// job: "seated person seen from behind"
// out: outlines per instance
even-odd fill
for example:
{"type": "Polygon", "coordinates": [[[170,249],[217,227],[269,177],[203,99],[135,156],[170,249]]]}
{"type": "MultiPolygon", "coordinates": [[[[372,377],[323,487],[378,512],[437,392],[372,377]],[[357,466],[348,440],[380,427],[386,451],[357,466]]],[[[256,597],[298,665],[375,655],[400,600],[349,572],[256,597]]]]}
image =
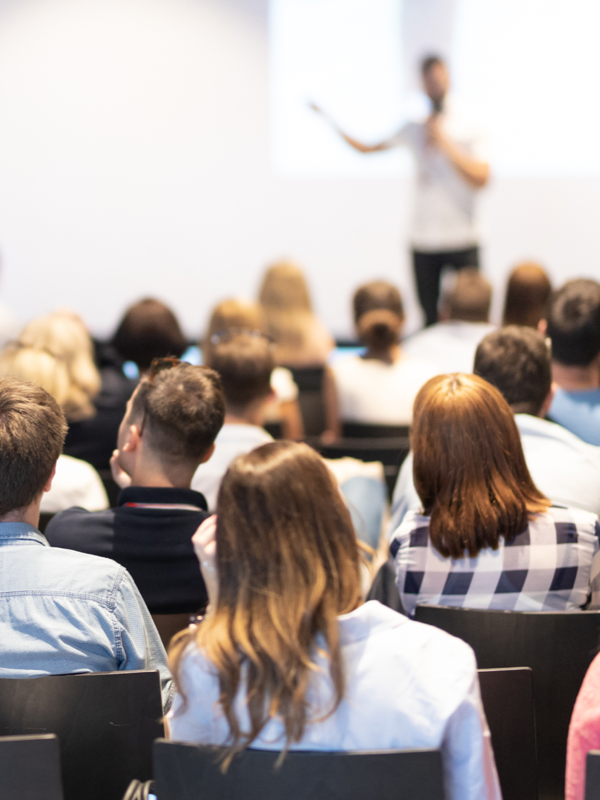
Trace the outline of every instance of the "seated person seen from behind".
{"type": "Polygon", "coordinates": [[[190,488],[193,476],[199,464],[211,457],[215,439],[224,421],[224,401],[219,378],[212,370],[171,359],[157,359],[148,375],[144,376],[129,402],[119,432],[117,446],[112,463],[115,480],[122,487],[117,507],[104,512],[91,513],[79,508],[72,508],[54,517],[47,526],[46,535],[52,546],[105,556],[118,562],[128,569],[152,614],[174,614],[193,613],[203,609],[207,601],[206,589],[196,566],[191,538],[198,526],[208,516],[205,497],[190,488]]]}
{"type": "MultiPolygon", "coordinates": [[[[0,353],[0,377],[8,376],[37,384],[49,392],[60,405],[69,423],[74,424],[93,415],[92,386],[99,387],[100,380],[90,356],[82,356],[73,363],[43,344],[32,343],[25,328],[25,338],[8,343],[0,353]]],[[[56,466],[56,474],[49,492],[42,495],[41,513],[53,514],[75,505],[94,511],[106,509],[109,505],[107,495],[99,475],[91,465],[80,459],[61,453],[56,466]]],[[[70,331],[73,326],[66,319],[66,332],[70,331]]],[[[56,323],[62,328],[65,319],[56,323]]],[[[37,320],[27,327],[32,328],[37,320]]]]}
{"type": "MultiPolygon", "coordinates": [[[[515,417],[527,466],[534,483],[542,493],[556,503],[583,509],[600,515],[600,448],[587,444],[569,431],[545,418],[553,398],[550,350],[546,340],[538,331],[522,326],[506,326],[487,335],[478,346],[475,357],[474,372],[497,388],[510,405],[515,417]]],[[[418,509],[422,505],[413,483],[413,463],[411,453],[403,464],[394,492],[390,531],[395,531],[409,508],[418,509]]]]}
{"type": "Polygon", "coordinates": [[[407,356],[432,363],[436,366],[436,374],[460,372],[469,373],[472,369],[473,360],[476,348],[483,337],[493,330],[494,326],[489,323],[492,291],[489,283],[475,268],[466,268],[458,272],[452,289],[442,297],[439,317],[440,321],[408,337],[403,343],[403,350],[407,356]]]}
{"type": "Polygon", "coordinates": [[[41,498],[51,487],[57,461],[62,450],[67,427],[64,414],[55,400],[43,388],[10,378],[1,378],[0,384],[0,571],[3,580],[0,589],[0,678],[30,678],[54,674],[103,672],[123,670],[159,669],[165,706],[170,706],[171,684],[164,649],[147,608],[131,577],[123,567],[108,559],[49,547],[46,538],[38,530],[41,498]]]}
{"type": "Polygon", "coordinates": [[[432,378],[416,397],[412,433],[414,481],[423,509],[409,511],[393,537],[390,550],[395,560],[396,582],[404,609],[412,616],[418,603],[477,608],[529,611],[572,610],[585,606],[589,599],[592,562],[598,560],[600,525],[595,514],[562,506],[554,506],[536,487],[527,468],[517,427],[510,407],[498,390],[476,375],[454,374],[432,378]]]}
{"type": "Polygon", "coordinates": [[[510,274],[507,286],[503,316],[503,326],[514,325],[524,326],[537,329],[541,321],[547,319],[549,301],[552,289],[548,275],[542,266],[534,262],[524,262],[517,265],[510,274]]]}
{"type": "Polygon", "coordinates": [[[568,282],[552,296],[546,332],[552,343],[553,375],[556,391],[549,413],[549,417],[590,444],[600,445],[600,284],[594,280],[576,279],[568,282]]]}
{"type": "Polygon", "coordinates": [[[271,436],[262,428],[267,406],[273,395],[270,384],[271,374],[274,367],[273,348],[268,338],[258,332],[223,336],[210,349],[207,364],[219,374],[225,398],[225,423],[215,439],[215,450],[209,461],[201,464],[196,471],[192,481],[192,488],[202,493],[207,501],[209,510],[215,511],[220,483],[229,465],[234,458],[272,440],[271,436]]]}
{"type": "Polygon", "coordinates": [[[363,355],[342,357],[335,360],[328,371],[326,379],[326,397],[328,417],[328,430],[339,436],[343,422],[404,426],[411,424],[413,400],[421,386],[436,373],[434,366],[406,356],[399,343],[404,321],[403,303],[398,289],[385,281],[375,281],[362,286],[355,292],[353,300],[354,319],[358,335],[365,348],[363,355]]]}
{"type": "Polygon", "coordinates": [[[168,721],[172,740],[229,746],[231,754],[246,747],[271,750],[381,750],[415,748],[441,748],[448,800],[499,800],[500,794],[489,733],[481,703],[474,654],[465,643],[435,628],[413,622],[374,601],[361,604],[359,549],[349,514],[323,461],[308,445],[274,441],[234,460],[222,481],[217,516],[206,521],[193,539],[210,595],[209,611],[202,624],[186,631],[170,651],[170,663],[180,689],[168,721]]]}

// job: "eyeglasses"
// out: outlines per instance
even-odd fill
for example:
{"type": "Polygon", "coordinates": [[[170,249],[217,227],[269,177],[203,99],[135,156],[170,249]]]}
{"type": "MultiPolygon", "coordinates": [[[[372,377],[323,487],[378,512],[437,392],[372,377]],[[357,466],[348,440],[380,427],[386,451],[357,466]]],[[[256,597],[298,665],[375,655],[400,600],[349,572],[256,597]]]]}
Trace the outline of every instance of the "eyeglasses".
{"type": "MultiPolygon", "coordinates": [[[[179,359],[175,357],[165,357],[163,358],[154,358],[151,364],[149,375],[147,393],[154,385],[154,380],[159,373],[173,368],[181,366],[183,362],[179,359]]],[[[137,434],[141,437],[145,427],[147,416],[147,408],[145,403],[142,420],[137,434]]]]}

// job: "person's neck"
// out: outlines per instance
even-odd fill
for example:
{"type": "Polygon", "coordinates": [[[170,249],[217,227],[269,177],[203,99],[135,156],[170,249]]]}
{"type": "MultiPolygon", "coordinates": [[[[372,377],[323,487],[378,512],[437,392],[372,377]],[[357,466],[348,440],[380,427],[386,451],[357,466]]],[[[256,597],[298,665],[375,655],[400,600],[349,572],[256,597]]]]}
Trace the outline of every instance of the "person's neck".
{"type": "Polygon", "coordinates": [[[195,470],[190,470],[181,466],[166,467],[162,464],[154,461],[141,461],[136,464],[131,474],[132,484],[133,487],[171,488],[190,489],[191,485],[191,481],[195,470]]]}
{"type": "Polygon", "coordinates": [[[41,497],[40,499],[23,509],[17,509],[8,513],[0,518],[0,523],[16,522],[29,524],[36,528],[39,528],[40,510],[41,497]]]}
{"type": "Polygon", "coordinates": [[[568,366],[555,361],[552,362],[552,374],[553,382],[557,384],[560,388],[566,391],[582,391],[600,388],[600,376],[599,365],[596,359],[591,364],[584,366],[568,366]]]}
{"type": "Polygon", "coordinates": [[[265,404],[261,401],[260,403],[252,404],[246,407],[235,407],[230,405],[226,405],[226,411],[224,423],[228,425],[250,425],[262,427],[264,420],[264,408],[265,404]]]}
{"type": "Polygon", "coordinates": [[[365,359],[378,360],[388,364],[396,363],[401,357],[401,350],[399,345],[394,345],[391,347],[382,349],[368,348],[363,357],[365,359]]]}

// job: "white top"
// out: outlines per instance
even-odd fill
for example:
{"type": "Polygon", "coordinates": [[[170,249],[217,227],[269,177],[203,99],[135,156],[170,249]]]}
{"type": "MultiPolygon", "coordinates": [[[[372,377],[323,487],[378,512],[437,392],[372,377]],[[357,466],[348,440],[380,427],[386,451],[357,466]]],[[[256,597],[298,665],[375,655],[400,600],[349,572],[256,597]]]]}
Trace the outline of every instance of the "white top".
{"type": "Polygon", "coordinates": [[[394,425],[409,425],[412,420],[412,410],[415,397],[421,387],[432,377],[438,373],[435,366],[407,357],[403,354],[399,360],[391,364],[375,359],[368,359],[357,356],[342,357],[334,361],[330,368],[334,377],[338,399],[340,420],[371,424],[394,425]]]}
{"type": "MultiPolygon", "coordinates": [[[[373,600],[339,618],[342,656],[346,667],[347,686],[344,698],[333,715],[307,725],[301,742],[291,745],[291,750],[352,751],[427,748],[441,748],[448,800],[502,800],[486,721],[482,710],[474,654],[467,644],[434,627],[411,621],[373,600]]],[[[177,695],[168,717],[172,740],[222,745],[227,742],[229,730],[219,705],[219,685],[210,663],[193,647],[184,658],[181,676],[189,704],[183,712],[181,697],[177,695]]],[[[327,659],[315,653],[315,661],[322,669],[313,673],[307,696],[310,707],[309,717],[316,718],[331,707],[332,689],[327,659]]],[[[270,750],[283,748],[282,723],[274,717],[265,727],[253,747],[270,750]]],[[[235,708],[243,730],[248,730],[249,723],[243,690],[236,697],[235,708]]]]}
{"type": "MultiPolygon", "coordinates": [[[[425,122],[409,122],[395,135],[393,142],[410,147],[417,163],[417,177],[413,218],[410,236],[412,246],[417,250],[427,252],[464,249],[476,245],[481,237],[477,215],[477,194],[480,190],[470,185],[438,148],[427,144],[425,122]]],[[[482,130],[464,115],[452,100],[448,98],[441,116],[441,125],[448,137],[469,155],[479,161],[488,162],[487,146],[482,130]]]]}
{"type": "Polygon", "coordinates": [[[221,482],[230,464],[237,456],[248,453],[262,445],[273,441],[273,439],[265,430],[258,426],[249,424],[230,424],[226,423],[221,429],[215,441],[215,450],[211,458],[206,462],[198,467],[192,480],[191,488],[203,494],[206,499],[210,511],[216,510],[217,498],[221,482]]]}
{"type": "Polygon", "coordinates": [[[485,323],[451,320],[443,322],[439,322],[412,335],[402,342],[402,348],[405,354],[411,358],[426,361],[436,366],[438,374],[460,372],[469,374],[473,372],[474,357],[478,345],[485,336],[495,330],[495,326],[485,323]]]}
{"type": "Polygon", "coordinates": [[[43,494],[40,509],[41,513],[56,513],[75,506],[83,508],[89,511],[101,511],[109,508],[108,498],[102,482],[96,470],[85,461],[63,454],[58,459],[55,476],[53,480],[51,490],[43,494]]]}
{"type": "MultiPolygon", "coordinates": [[[[555,503],[592,512],[600,516],[600,447],[587,444],[562,427],[546,420],[526,414],[516,414],[515,419],[519,431],[527,465],[534,483],[543,494],[555,503]]],[[[403,520],[407,511],[419,509],[421,504],[413,482],[413,458],[411,452],[402,465],[394,491],[389,531],[390,536],[403,520]]]]}
{"type": "Polygon", "coordinates": [[[293,378],[291,371],[284,367],[275,367],[272,372],[270,384],[278,402],[289,402],[297,400],[299,392],[298,387],[293,378]]]}

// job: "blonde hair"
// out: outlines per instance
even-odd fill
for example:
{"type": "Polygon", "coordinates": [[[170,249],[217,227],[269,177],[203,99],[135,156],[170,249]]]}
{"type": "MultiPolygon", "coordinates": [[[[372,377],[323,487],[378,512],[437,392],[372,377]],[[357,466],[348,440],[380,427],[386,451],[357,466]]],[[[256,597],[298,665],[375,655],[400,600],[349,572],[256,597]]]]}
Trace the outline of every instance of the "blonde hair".
{"type": "Polygon", "coordinates": [[[211,340],[215,335],[235,332],[254,331],[266,332],[265,318],[259,305],[253,301],[242,298],[229,298],[220,302],[213,308],[206,333],[202,345],[203,355],[205,363],[209,362],[215,345],[211,340]]]}
{"type": "Polygon", "coordinates": [[[8,375],[33,382],[45,388],[55,399],[64,411],[68,421],[75,422],[91,417],[96,413],[92,400],[100,391],[101,379],[93,359],[93,345],[82,320],[70,311],[60,310],[34,320],[23,329],[17,341],[9,343],[0,355],[0,375],[8,375]]]}

